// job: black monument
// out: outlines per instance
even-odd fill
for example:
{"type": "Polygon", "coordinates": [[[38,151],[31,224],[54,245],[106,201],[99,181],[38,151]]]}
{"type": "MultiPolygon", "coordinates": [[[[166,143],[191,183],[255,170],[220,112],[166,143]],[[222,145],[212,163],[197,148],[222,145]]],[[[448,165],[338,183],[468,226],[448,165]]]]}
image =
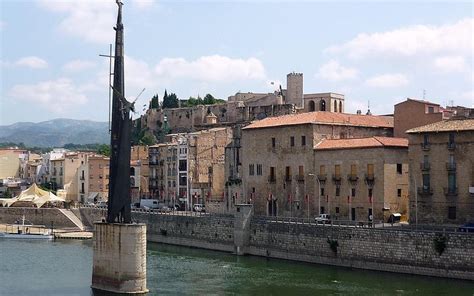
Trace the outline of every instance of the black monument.
{"type": "Polygon", "coordinates": [[[107,223],[131,223],[130,172],[131,142],[130,138],[131,126],[130,110],[133,110],[133,104],[129,102],[125,99],[124,86],[124,51],[122,13],[122,2],[117,0],[118,12],[117,23],[115,29],[116,32],[115,43],[114,68],[113,73],[114,77],[113,82],[112,110],[111,129],[111,150],[109,180],[109,189],[108,206],[107,223]]]}

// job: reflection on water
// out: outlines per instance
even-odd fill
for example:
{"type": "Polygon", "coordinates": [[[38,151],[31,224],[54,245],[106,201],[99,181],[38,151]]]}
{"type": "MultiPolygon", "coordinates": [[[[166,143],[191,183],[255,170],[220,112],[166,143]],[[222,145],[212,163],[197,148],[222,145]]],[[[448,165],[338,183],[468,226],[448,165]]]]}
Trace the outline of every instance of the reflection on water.
{"type": "MultiPolygon", "coordinates": [[[[253,257],[238,257],[231,254],[180,247],[149,243],[148,247],[147,266],[149,295],[450,295],[473,295],[474,283],[471,282],[358,270],[253,257]]],[[[104,295],[104,293],[92,292],[90,288],[92,266],[92,256],[91,241],[58,241],[52,242],[0,240],[0,295],[104,295]]]]}

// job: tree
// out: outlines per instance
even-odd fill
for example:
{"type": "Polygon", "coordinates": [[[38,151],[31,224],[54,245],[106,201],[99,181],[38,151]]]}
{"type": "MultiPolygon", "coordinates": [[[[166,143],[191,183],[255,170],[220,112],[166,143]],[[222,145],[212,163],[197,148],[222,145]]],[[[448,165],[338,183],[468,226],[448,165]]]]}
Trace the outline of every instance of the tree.
{"type": "Polygon", "coordinates": [[[165,90],[165,93],[163,97],[163,109],[168,108],[178,108],[179,106],[179,100],[177,96],[173,93],[167,94],[167,90],[165,90]]]}
{"type": "Polygon", "coordinates": [[[155,136],[148,134],[150,133],[145,133],[145,135],[140,139],[139,144],[142,145],[148,145],[146,146],[154,145],[157,141],[155,137],[155,136]]]}
{"type": "Polygon", "coordinates": [[[97,153],[105,156],[110,157],[111,153],[110,148],[110,146],[106,144],[103,144],[98,147],[97,153]]]}
{"type": "Polygon", "coordinates": [[[203,100],[204,105],[211,105],[216,103],[216,99],[210,94],[206,94],[206,95],[203,100]]]}
{"type": "Polygon", "coordinates": [[[150,109],[159,109],[159,98],[158,94],[155,94],[151,99],[150,101],[149,108],[150,109]]]}

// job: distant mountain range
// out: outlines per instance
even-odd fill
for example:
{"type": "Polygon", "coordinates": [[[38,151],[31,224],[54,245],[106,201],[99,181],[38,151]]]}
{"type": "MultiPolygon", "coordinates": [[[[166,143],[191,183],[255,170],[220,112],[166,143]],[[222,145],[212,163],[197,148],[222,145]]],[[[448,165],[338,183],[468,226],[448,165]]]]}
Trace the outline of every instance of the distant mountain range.
{"type": "Polygon", "coordinates": [[[61,147],[66,144],[70,143],[77,144],[89,144],[98,143],[100,144],[109,143],[110,139],[107,122],[98,122],[86,120],[60,119],[53,120],[36,123],[28,122],[20,122],[9,125],[0,126],[0,143],[11,142],[18,144],[22,142],[28,147],[61,147]]]}

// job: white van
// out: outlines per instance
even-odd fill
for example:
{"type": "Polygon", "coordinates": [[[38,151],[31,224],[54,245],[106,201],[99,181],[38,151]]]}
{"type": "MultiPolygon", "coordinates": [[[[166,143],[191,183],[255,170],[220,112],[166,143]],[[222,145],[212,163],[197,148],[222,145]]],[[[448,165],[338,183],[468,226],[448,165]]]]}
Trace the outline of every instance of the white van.
{"type": "Polygon", "coordinates": [[[157,199],[141,199],[140,202],[140,208],[151,209],[158,209],[159,207],[159,203],[157,199]]]}

